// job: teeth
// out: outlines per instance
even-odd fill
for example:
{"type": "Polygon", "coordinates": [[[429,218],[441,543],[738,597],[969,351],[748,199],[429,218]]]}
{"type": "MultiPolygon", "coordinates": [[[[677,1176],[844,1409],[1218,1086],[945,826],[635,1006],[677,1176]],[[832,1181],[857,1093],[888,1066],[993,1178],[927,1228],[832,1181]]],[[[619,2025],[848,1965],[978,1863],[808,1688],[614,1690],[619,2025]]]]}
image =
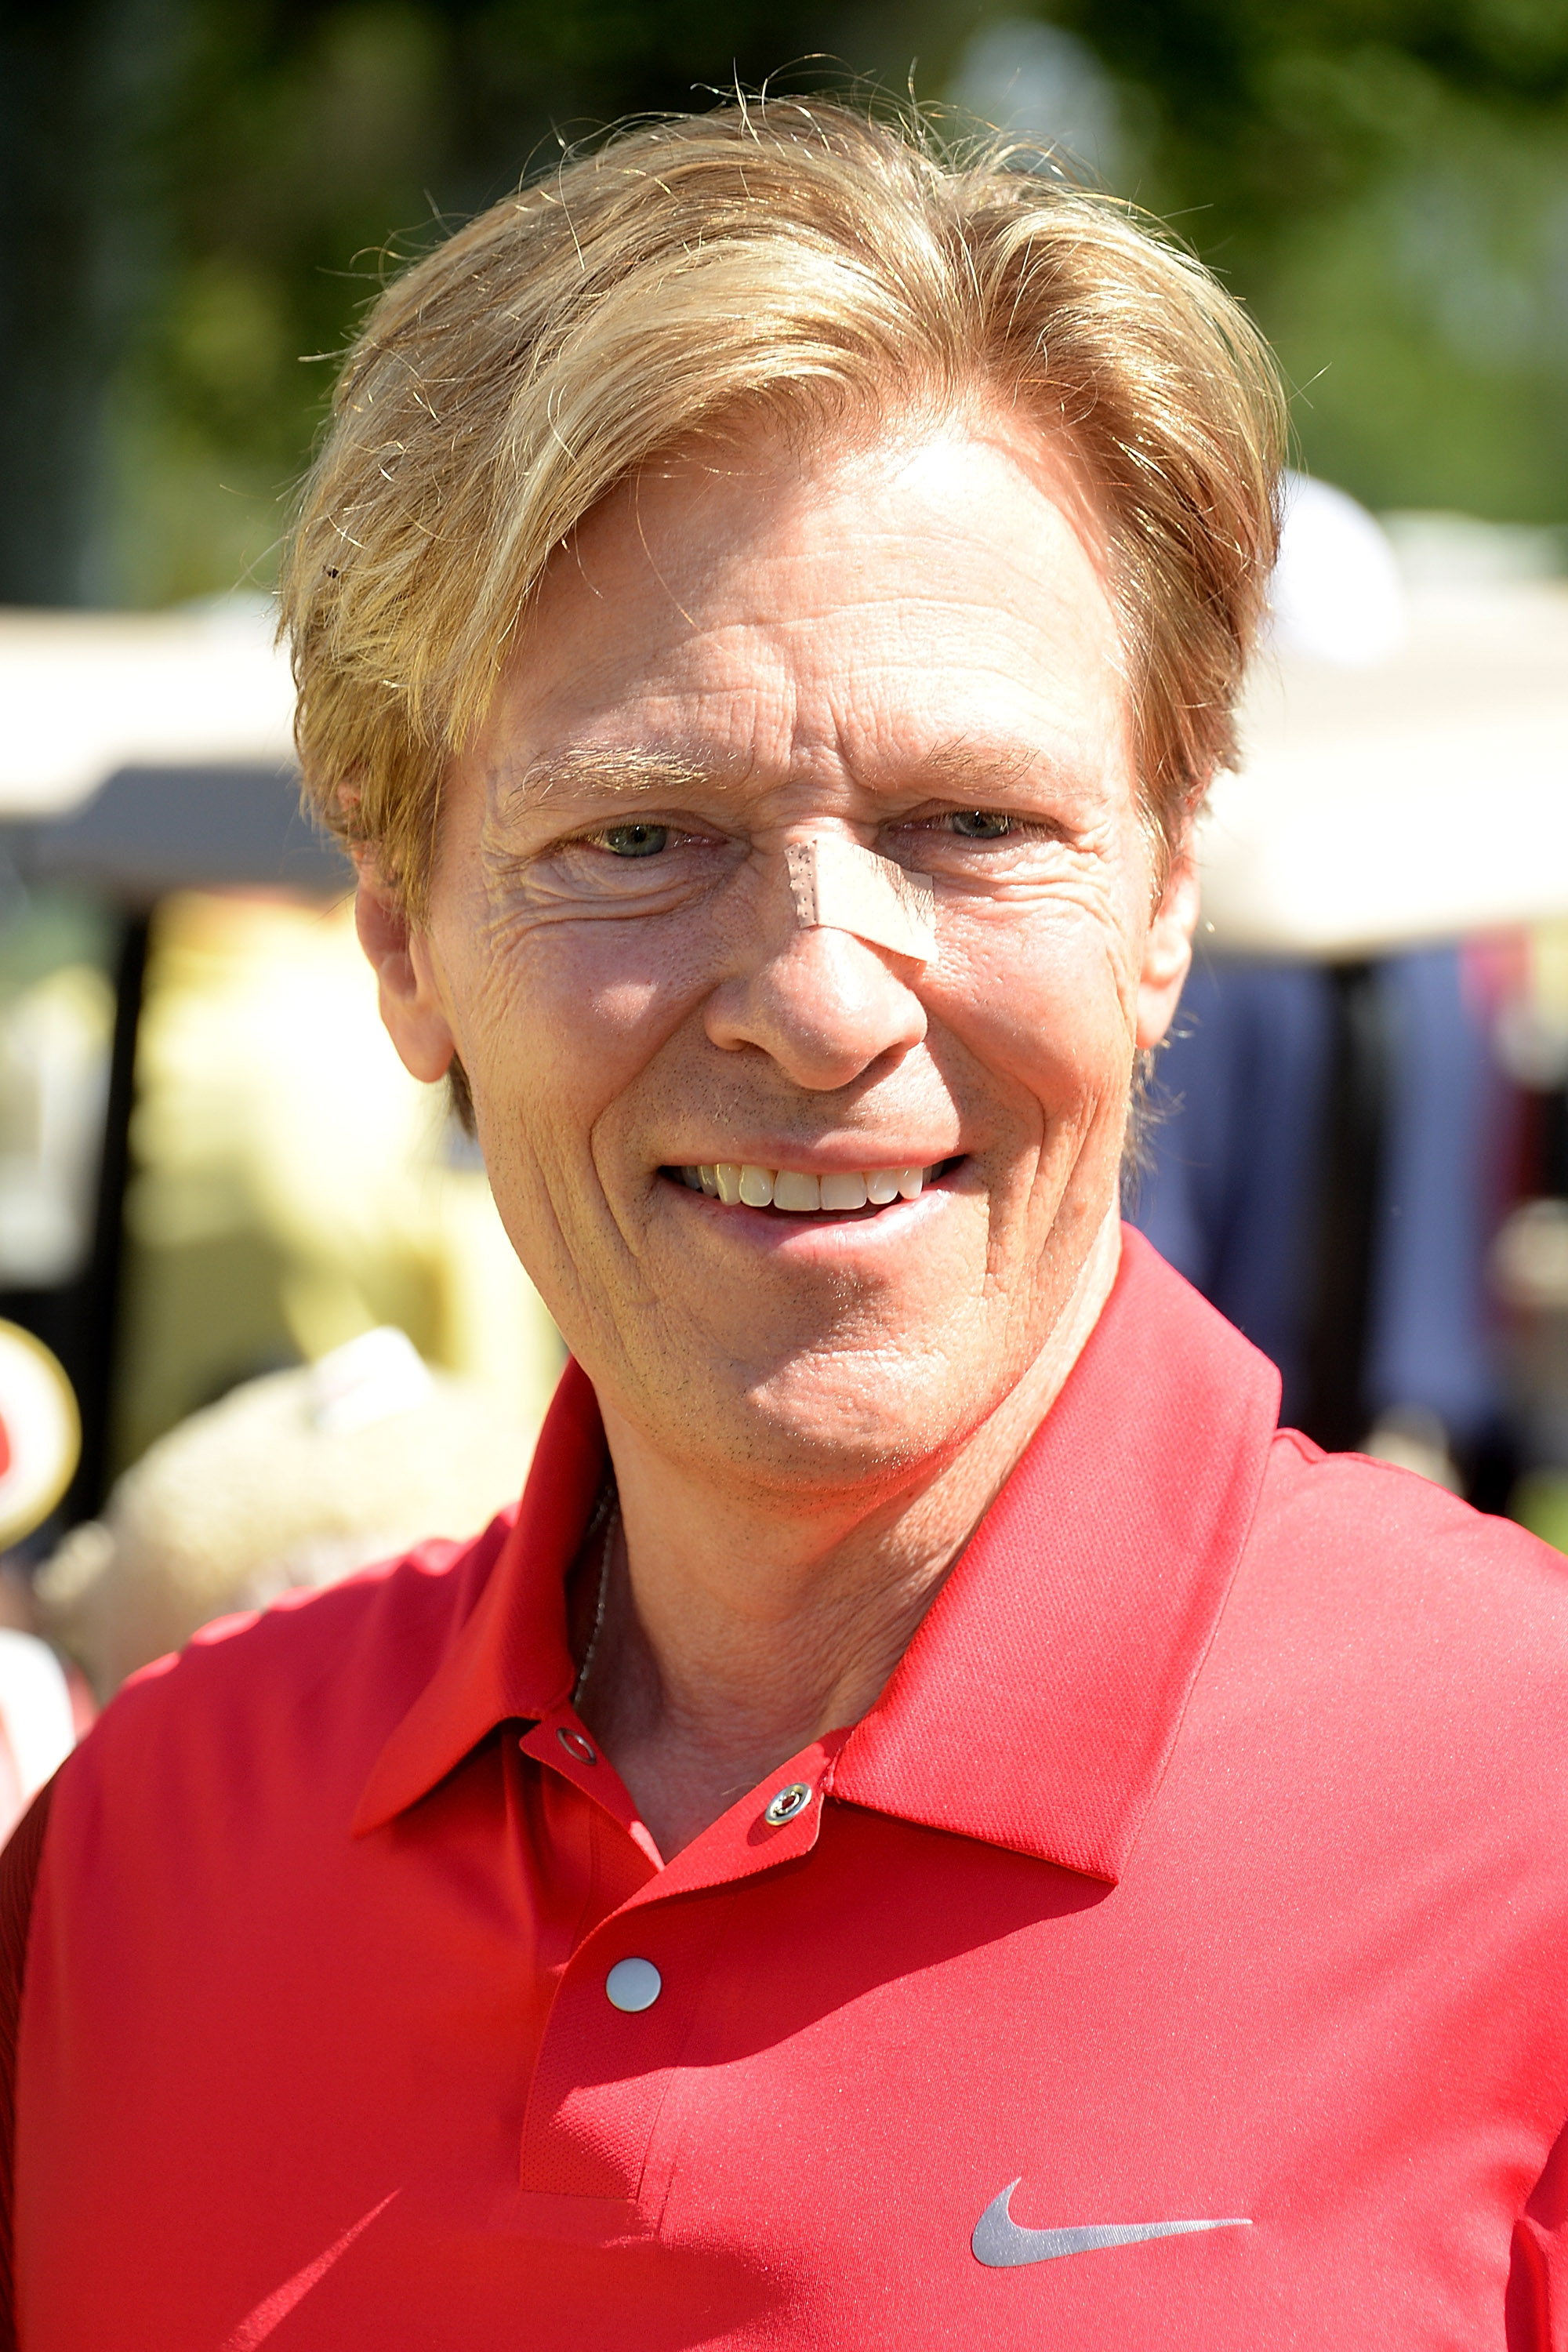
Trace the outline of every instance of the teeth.
{"type": "Polygon", "coordinates": [[[773,1206],[788,1213],[847,1212],[868,1205],[884,1206],[899,1199],[915,1200],[936,1175],[937,1166],[892,1168],[830,1173],[822,1177],[790,1170],[773,1171],[757,1166],[720,1163],[680,1169],[684,1184],[728,1205],[773,1206]]]}
{"type": "Polygon", "coordinates": [[[781,1210],[798,1213],[815,1211],[821,1207],[820,1182],[815,1175],[788,1171],[780,1171],[773,1176],[772,1185],[773,1204],[781,1210]]]}

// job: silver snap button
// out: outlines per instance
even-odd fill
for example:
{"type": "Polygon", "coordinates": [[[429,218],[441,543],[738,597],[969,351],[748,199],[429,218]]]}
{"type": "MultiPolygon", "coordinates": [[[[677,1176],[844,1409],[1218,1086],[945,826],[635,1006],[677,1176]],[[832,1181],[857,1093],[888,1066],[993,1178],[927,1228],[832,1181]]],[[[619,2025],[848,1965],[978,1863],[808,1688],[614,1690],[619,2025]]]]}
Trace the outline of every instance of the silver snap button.
{"type": "Polygon", "coordinates": [[[813,1792],[809,1784],[798,1781],[787,1785],[778,1790],[765,1807],[763,1819],[770,1826],[779,1826],[790,1822],[810,1801],[813,1792]]]}
{"type": "Polygon", "coordinates": [[[557,1737],[560,1743],[568,1754],[584,1764],[594,1765],[597,1762],[596,1751],[584,1735],[572,1727],[563,1726],[558,1727],[557,1737]]]}
{"type": "Polygon", "coordinates": [[[623,2012],[637,2013],[647,2010],[658,2000],[662,1989],[661,1974],[653,1963],[643,1958],[628,1958],[618,1962],[609,1970],[605,1981],[606,1996],[613,2006],[623,2012]]]}

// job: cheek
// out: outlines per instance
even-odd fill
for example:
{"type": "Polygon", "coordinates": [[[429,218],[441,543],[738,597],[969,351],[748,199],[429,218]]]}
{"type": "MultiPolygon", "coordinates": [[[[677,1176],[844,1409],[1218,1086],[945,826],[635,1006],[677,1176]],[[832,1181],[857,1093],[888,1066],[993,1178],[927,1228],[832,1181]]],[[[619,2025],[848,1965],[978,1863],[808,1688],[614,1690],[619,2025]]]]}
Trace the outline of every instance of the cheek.
{"type": "Polygon", "coordinates": [[[475,926],[452,972],[458,1050],[474,1087],[477,1108],[552,1124],[586,1138],[593,1121],[643,1070],[685,1016],[696,987],[689,950],[671,925],[610,920],[584,923],[501,916],[475,926]]]}
{"type": "Polygon", "coordinates": [[[939,1003],[933,992],[931,1008],[988,1073],[1041,1106],[1047,1117],[1069,1119],[1090,1114],[1103,1097],[1124,1101],[1133,1050],[1136,972],[1124,931],[1083,907],[1058,906],[1034,910],[1026,923],[975,922],[952,949],[944,942],[939,1003]]]}

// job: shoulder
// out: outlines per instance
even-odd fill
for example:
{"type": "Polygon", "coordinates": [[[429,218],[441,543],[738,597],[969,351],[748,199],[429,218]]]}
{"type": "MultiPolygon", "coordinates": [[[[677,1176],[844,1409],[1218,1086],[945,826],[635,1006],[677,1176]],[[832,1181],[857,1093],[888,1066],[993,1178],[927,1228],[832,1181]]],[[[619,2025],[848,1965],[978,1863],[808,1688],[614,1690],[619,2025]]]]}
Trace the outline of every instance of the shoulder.
{"type": "Polygon", "coordinates": [[[220,1619],[202,1629],[183,1651],[153,1663],[126,1683],[64,1769],[56,1830],[68,1814],[79,1833],[91,1815],[135,1810],[152,1822],[173,1802],[185,1822],[200,1792],[212,1811],[227,1781],[244,1781],[258,1798],[269,1781],[280,1798],[301,1774],[324,1798],[340,1790],[349,1805],[394,1726],[405,1716],[462,1633],[494,1570],[516,1514],[510,1510],[468,1543],[433,1542],[321,1590],[288,1593],[265,1611],[220,1619]]]}
{"type": "Polygon", "coordinates": [[[1411,1585],[1472,1587],[1479,1593],[1507,1594],[1550,1610],[1568,1606],[1568,1559],[1510,1520],[1479,1512],[1435,1483],[1391,1464],[1355,1454],[1327,1454],[1298,1432],[1284,1428],[1272,1442],[1248,1549],[1310,1561],[1331,1574],[1337,1563],[1353,1577],[1376,1565],[1404,1591],[1411,1585]]]}
{"type": "Polygon", "coordinates": [[[1277,1674],[1292,1656],[1310,1676],[1377,1690],[1391,1707],[1486,1726],[1489,1744],[1508,1722],[1548,1737],[1552,1725],[1568,1739],[1568,1559],[1510,1521],[1478,1512],[1445,1490],[1408,1471],[1353,1454],[1326,1455],[1295,1432],[1284,1431],[1272,1445],[1235,1594],[1277,1674]]]}

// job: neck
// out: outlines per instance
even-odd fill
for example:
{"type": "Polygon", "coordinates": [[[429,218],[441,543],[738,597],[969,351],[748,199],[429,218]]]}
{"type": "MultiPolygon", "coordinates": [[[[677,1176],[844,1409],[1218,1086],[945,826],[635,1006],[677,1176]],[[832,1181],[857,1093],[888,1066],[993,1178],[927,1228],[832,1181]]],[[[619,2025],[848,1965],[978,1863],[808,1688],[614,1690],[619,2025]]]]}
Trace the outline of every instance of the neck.
{"type": "MultiPolygon", "coordinates": [[[[816,1494],[798,1513],[738,1485],[726,1487],[647,1447],[633,1426],[608,1412],[605,1423],[620,1497],[621,1528],[609,1551],[602,1620],[581,1702],[583,1716],[616,1764],[661,1852],[668,1858],[787,1759],[831,1730],[855,1724],[875,1702],[973,1531],[1010,1474],[1071,1370],[1110,1293],[1120,1257],[1120,1223],[1106,1219],[1046,1347],[1016,1386],[952,1455],[933,1465],[915,1465],[897,1492],[816,1494]]],[[[576,1594],[580,1656],[587,1641],[600,1594],[597,1547],[576,1594]]]]}

